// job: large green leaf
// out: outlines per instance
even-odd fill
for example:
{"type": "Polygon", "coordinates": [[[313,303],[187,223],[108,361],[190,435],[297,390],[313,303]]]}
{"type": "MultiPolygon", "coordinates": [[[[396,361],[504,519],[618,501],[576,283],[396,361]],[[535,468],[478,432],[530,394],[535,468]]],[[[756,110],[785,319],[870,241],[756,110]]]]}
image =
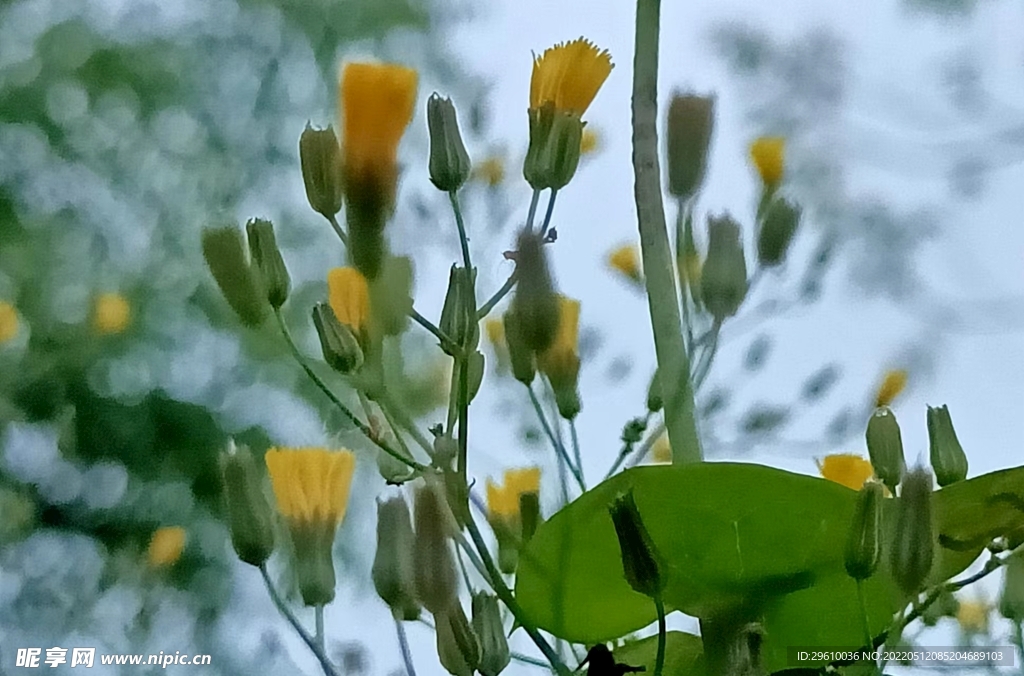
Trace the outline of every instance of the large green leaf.
{"type": "MultiPolygon", "coordinates": [[[[707,671],[705,667],[701,638],[692,634],[670,630],[666,635],[666,646],[663,676],[707,676],[707,671]]],[[[645,673],[653,674],[656,660],[658,637],[654,635],[637,641],[631,641],[614,650],[615,662],[636,667],[645,667],[645,673]]]]}

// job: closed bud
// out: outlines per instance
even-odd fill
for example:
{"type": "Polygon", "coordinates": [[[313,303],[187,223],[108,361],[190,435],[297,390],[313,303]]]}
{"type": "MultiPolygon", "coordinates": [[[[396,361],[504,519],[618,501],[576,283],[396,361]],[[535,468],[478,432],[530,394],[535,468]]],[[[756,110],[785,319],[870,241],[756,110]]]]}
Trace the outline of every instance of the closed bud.
{"type": "Polygon", "coordinates": [[[336,578],[332,553],[335,533],[337,526],[334,522],[306,522],[292,525],[291,531],[295,554],[294,563],[300,594],[306,606],[321,606],[330,603],[335,597],[336,578]]]}
{"type": "Polygon", "coordinates": [[[522,330],[521,323],[516,315],[510,310],[503,315],[504,330],[512,372],[515,379],[529,387],[536,375],[536,360],[534,351],[527,345],[522,330]]]}
{"type": "Polygon", "coordinates": [[[678,198],[689,199],[699,191],[704,180],[714,124],[715,97],[690,94],[675,94],[669,106],[667,129],[667,145],[669,192],[678,198]]]}
{"type": "Polygon", "coordinates": [[[471,163],[460,133],[455,107],[450,99],[441,97],[435,93],[427,100],[427,119],[430,142],[429,165],[429,173],[431,181],[439,190],[450,192],[458,190],[465,182],[470,175],[471,163]]]}
{"type": "Polygon", "coordinates": [[[235,227],[228,226],[213,228],[204,228],[202,235],[202,248],[206,263],[226,300],[244,324],[251,327],[255,327],[261,324],[266,314],[266,302],[258,281],[250,266],[241,232],[235,227]]]}
{"type": "Polygon", "coordinates": [[[644,524],[634,499],[632,490],[618,497],[610,504],[609,509],[619,542],[624,574],[627,581],[634,590],[650,597],[655,598],[660,595],[665,583],[661,570],[658,553],[644,524]]]}
{"type": "Polygon", "coordinates": [[[262,487],[262,477],[250,452],[245,448],[237,449],[233,441],[229,441],[227,451],[220,457],[220,462],[232,544],[240,560],[254,566],[260,566],[268,559],[274,547],[273,521],[271,507],[262,487]]]}
{"type": "Polygon", "coordinates": [[[441,345],[442,349],[452,356],[456,356],[452,348],[457,347],[475,348],[479,339],[479,326],[475,316],[475,303],[471,300],[474,296],[475,269],[472,274],[467,274],[466,268],[453,265],[450,271],[449,282],[439,324],[440,330],[454,342],[455,346],[441,345]]]}
{"type": "Polygon", "coordinates": [[[287,299],[290,289],[290,276],[277,244],[272,222],[261,219],[251,219],[246,226],[249,248],[254,272],[259,276],[263,290],[271,306],[276,309],[281,307],[287,299]]]}
{"type": "Polygon", "coordinates": [[[485,359],[483,354],[477,350],[468,354],[466,363],[468,382],[468,401],[472,401],[478,393],[482,384],[482,380],[485,370],[485,359]]]}
{"type": "Polygon", "coordinates": [[[872,415],[867,425],[866,440],[870,461],[876,475],[894,496],[905,470],[904,452],[900,428],[893,412],[887,407],[879,407],[872,415]]]}
{"type": "Polygon", "coordinates": [[[552,384],[557,408],[561,417],[566,420],[572,421],[580,413],[582,406],[578,389],[574,383],[572,386],[556,387],[552,384]]]}
{"type": "Polygon", "coordinates": [[[765,212],[758,237],[758,258],[761,265],[768,267],[774,266],[783,262],[798,226],[801,213],[801,208],[785,199],[781,198],[772,201],[765,212]]]}
{"type": "Polygon", "coordinates": [[[955,432],[947,406],[937,407],[927,407],[927,425],[929,437],[931,463],[939,486],[945,486],[965,479],[968,472],[968,461],[955,432]]]}
{"type": "Polygon", "coordinates": [[[736,313],[745,298],[748,289],[747,270],[740,235],[740,227],[728,214],[720,217],[709,217],[708,228],[709,235],[707,256],[701,271],[701,296],[707,310],[720,322],[736,313]]]}
{"type": "Polygon", "coordinates": [[[378,502],[377,547],[372,569],[372,579],[378,595],[390,607],[397,618],[414,621],[419,615],[420,609],[415,595],[413,550],[414,539],[410,515],[404,497],[398,496],[383,502],[378,502]]]}
{"type": "Polygon", "coordinates": [[[510,309],[517,316],[520,334],[527,347],[536,352],[542,352],[550,347],[555,338],[560,318],[560,308],[552,279],[542,238],[539,233],[524,230],[518,237],[516,260],[517,287],[510,309]]]}
{"type": "Polygon", "coordinates": [[[332,368],[343,374],[350,374],[360,369],[364,360],[364,355],[358,340],[349,328],[339,321],[329,304],[321,302],[315,305],[312,313],[313,321],[321,346],[324,359],[332,368]]]}
{"type": "Polygon", "coordinates": [[[308,201],[313,210],[330,219],[340,211],[342,201],[341,154],[340,144],[331,125],[324,129],[315,129],[308,124],[300,137],[299,147],[300,153],[300,163],[308,201]]]}
{"type": "Polygon", "coordinates": [[[1004,617],[1016,622],[1024,621],[1024,552],[1018,551],[1011,555],[1007,563],[1004,578],[1004,582],[999,606],[1000,612],[1004,617]]]}
{"type": "Polygon", "coordinates": [[[441,664],[452,676],[471,676],[480,665],[481,651],[480,643],[457,598],[447,609],[434,613],[437,648],[441,664]]]}
{"type": "Polygon", "coordinates": [[[519,494],[519,510],[521,534],[521,542],[524,547],[530,541],[543,520],[540,509],[539,492],[527,491],[519,494]]]}
{"type": "Polygon", "coordinates": [[[455,564],[449,542],[451,516],[446,504],[432,483],[416,489],[414,502],[415,534],[414,542],[415,584],[417,599],[433,614],[441,613],[457,602],[457,581],[455,564]]]}
{"type": "Polygon", "coordinates": [[[574,175],[579,163],[584,123],[576,113],[556,110],[553,103],[549,102],[537,108],[532,108],[528,111],[529,119],[530,139],[527,153],[524,163],[524,176],[529,184],[536,190],[551,188],[557,190],[568,184],[574,175]]]}
{"type": "Polygon", "coordinates": [[[931,571],[934,557],[934,536],[931,474],[925,469],[916,469],[905,476],[902,485],[902,492],[897,501],[897,520],[891,560],[892,575],[899,588],[907,595],[913,595],[919,592],[931,571]]]}
{"type": "Polygon", "coordinates": [[[498,676],[510,662],[511,656],[502,621],[497,598],[484,592],[480,592],[473,595],[472,602],[472,625],[480,644],[480,659],[477,669],[484,676],[498,676]]]}
{"type": "Polygon", "coordinates": [[[369,292],[371,313],[376,324],[385,336],[399,336],[405,329],[408,323],[408,317],[413,307],[412,288],[414,278],[412,260],[405,256],[390,256],[384,263],[379,277],[368,286],[369,292]]]}
{"type": "Polygon", "coordinates": [[[881,552],[881,502],[883,498],[883,486],[879,483],[869,480],[860,491],[854,515],[848,535],[844,555],[846,572],[855,580],[863,580],[871,577],[877,567],[881,552]]]}
{"type": "Polygon", "coordinates": [[[656,369],[652,377],[648,390],[646,402],[647,410],[652,413],[656,413],[662,409],[663,403],[662,389],[658,377],[658,370],[656,369]]]}

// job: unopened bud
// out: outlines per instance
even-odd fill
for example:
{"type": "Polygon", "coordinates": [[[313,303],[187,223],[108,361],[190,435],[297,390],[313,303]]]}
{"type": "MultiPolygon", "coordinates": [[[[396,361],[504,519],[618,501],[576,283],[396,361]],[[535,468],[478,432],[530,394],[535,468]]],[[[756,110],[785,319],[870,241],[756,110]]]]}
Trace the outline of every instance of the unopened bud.
{"type": "Polygon", "coordinates": [[[329,304],[321,302],[314,306],[312,314],[313,321],[321,346],[324,359],[332,368],[343,374],[350,374],[360,369],[364,360],[364,355],[358,340],[349,328],[339,321],[329,304]]]}
{"type": "Polygon", "coordinates": [[[484,592],[480,592],[473,595],[472,602],[472,625],[480,644],[480,659],[477,669],[484,676],[498,676],[510,662],[511,656],[508,643],[505,634],[497,598],[484,592]]]}
{"type": "Polygon", "coordinates": [[[869,420],[865,436],[871,464],[875,474],[894,496],[905,471],[904,452],[900,428],[893,412],[887,407],[880,407],[874,412],[869,420]]]}
{"type": "Polygon", "coordinates": [[[485,370],[485,359],[483,354],[477,350],[468,354],[466,363],[468,383],[468,401],[472,401],[478,393],[482,384],[482,380],[485,370]]]}
{"type": "Polygon", "coordinates": [[[270,505],[262,487],[263,483],[255,462],[247,447],[237,448],[233,441],[229,441],[227,452],[221,455],[220,464],[224,487],[232,544],[240,560],[254,566],[260,566],[268,559],[274,548],[273,519],[270,505]]]}
{"type": "Polygon", "coordinates": [[[921,588],[931,571],[934,557],[934,536],[931,474],[925,469],[916,469],[906,475],[902,483],[902,492],[897,501],[897,520],[891,560],[892,575],[899,588],[907,595],[916,594],[921,588]]]}
{"type": "Polygon", "coordinates": [[[441,613],[457,602],[457,580],[455,564],[449,542],[451,516],[446,504],[433,483],[419,487],[416,491],[414,500],[415,536],[414,558],[415,566],[415,585],[417,598],[433,614],[441,613]]]}
{"type": "Polygon", "coordinates": [[[740,226],[728,214],[720,217],[709,217],[708,228],[709,235],[707,256],[701,271],[701,297],[707,309],[718,322],[735,314],[745,298],[748,289],[747,272],[742,244],[740,238],[740,226]]]}
{"type": "Polygon", "coordinates": [[[447,609],[434,613],[437,647],[439,659],[443,667],[453,676],[471,676],[480,664],[481,651],[479,641],[457,598],[447,609]]]}
{"type": "Polygon", "coordinates": [[[624,574],[627,581],[634,590],[653,598],[657,597],[664,587],[665,581],[661,573],[658,553],[644,524],[634,499],[632,490],[616,498],[610,505],[609,509],[619,542],[624,574]]]}
{"type": "Polygon", "coordinates": [[[968,472],[968,461],[955,432],[947,406],[937,407],[927,407],[927,427],[929,435],[931,464],[939,486],[945,486],[965,479],[968,472]]]}
{"type": "Polygon", "coordinates": [[[883,498],[883,485],[869,480],[860,491],[852,522],[849,530],[844,554],[846,571],[854,580],[863,580],[871,577],[877,567],[881,552],[881,502],[883,498]]]}
{"type": "Polygon", "coordinates": [[[340,144],[331,125],[324,129],[315,129],[308,124],[300,137],[299,147],[301,168],[308,201],[313,210],[330,219],[340,211],[342,201],[341,154],[340,144]]]}
{"type": "Polygon", "coordinates": [[[427,110],[427,119],[430,142],[429,165],[429,173],[431,181],[439,190],[449,192],[458,190],[470,176],[471,162],[461,137],[455,108],[450,99],[441,97],[435,93],[428,99],[427,110]]]}
{"type": "Polygon", "coordinates": [[[276,309],[281,307],[287,299],[290,289],[290,277],[282,256],[277,244],[272,222],[261,219],[251,219],[246,226],[249,248],[254,272],[259,276],[265,294],[271,306],[276,309]]]}
{"type": "Polygon", "coordinates": [[[999,608],[1002,615],[1010,620],[1018,622],[1024,621],[1024,552],[1018,551],[1013,554],[1007,562],[999,608]]]}
{"type": "Polygon", "coordinates": [[[524,546],[529,543],[537,529],[543,521],[540,509],[539,493],[531,491],[527,491],[520,494],[519,499],[519,510],[521,533],[521,544],[524,546]]]}
{"type": "Polygon", "coordinates": [[[584,124],[576,114],[555,110],[554,104],[549,102],[538,108],[528,110],[529,119],[530,139],[527,153],[524,163],[524,176],[529,184],[536,190],[551,188],[557,190],[568,184],[574,175],[579,163],[582,136],[584,124]]]}
{"type": "Polygon", "coordinates": [[[688,199],[699,191],[704,180],[714,124],[715,96],[681,95],[675,94],[669,106],[667,129],[667,145],[669,192],[676,197],[688,199]]]}
{"type": "Polygon", "coordinates": [[[777,265],[783,262],[798,226],[801,213],[801,208],[783,198],[779,198],[772,201],[766,210],[758,237],[757,245],[759,262],[764,266],[769,267],[777,265]]]}
{"type": "Polygon", "coordinates": [[[410,515],[404,497],[398,496],[383,502],[378,502],[377,547],[372,569],[372,580],[378,594],[392,610],[396,617],[405,620],[415,620],[419,615],[420,609],[415,594],[414,574],[415,570],[413,555],[414,539],[410,515]]]}
{"type": "Polygon", "coordinates": [[[450,271],[449,282],[439,324],[440,330],[454,342],[455,346],[442,345],[442,349],[452,356],[456,356],[451,347],[466,347],[475,348],[479,339],[479,326],[475,316],[474,290],[475,272],[468,274],[466,268],[453,265],[450,271]]]}
{"type": "Polygon", "coordinates": [[[204,229],[202,235],[203,254],[208,267],[226,300],[244,324],[251,327],[255,327],[261,324],[266,314],[266,300],[247,257],[246,246],[241,233],[237,228],[231,226],[204,229]]]}
{"type": "Polygon", "coordinates": [[[517,288],[509,310],[517,315],[520,334],[526,346],[535,352],[543,352],[553,343],[559,326],[560,310],[548,264],[546,251],[540,234],[525,230],[518,236],[516,262],[517,288]]]}
{"type": "Polygon", "coordinates": [[[534,351],[527,345],[522,330],[521,323],[516,315],[510,310],[503,316],[505,338],[509,354],[511,369],[515,379],[529,387],[536,375],[536,360],[534,351]]]}

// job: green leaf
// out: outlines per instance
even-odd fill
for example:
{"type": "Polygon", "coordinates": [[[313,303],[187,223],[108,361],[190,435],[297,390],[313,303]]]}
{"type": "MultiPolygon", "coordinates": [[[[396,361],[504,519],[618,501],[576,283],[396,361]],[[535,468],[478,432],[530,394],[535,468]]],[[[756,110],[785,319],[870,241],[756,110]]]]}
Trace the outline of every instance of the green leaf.
{"type": "MultiPolygon", "coordinates": [[[[706,676],[707,672],[704,661],[702,643],[700,637],[687,633],[676,631],[669,631],[666,635],[666,645],[663,676],[706,676]]],[[[615,662],[636,667],[646,667],[645,674],[653,674],[656,658],[658,639],[657,634],[637,641],[631,641],[614,650],[615,662]]]]}

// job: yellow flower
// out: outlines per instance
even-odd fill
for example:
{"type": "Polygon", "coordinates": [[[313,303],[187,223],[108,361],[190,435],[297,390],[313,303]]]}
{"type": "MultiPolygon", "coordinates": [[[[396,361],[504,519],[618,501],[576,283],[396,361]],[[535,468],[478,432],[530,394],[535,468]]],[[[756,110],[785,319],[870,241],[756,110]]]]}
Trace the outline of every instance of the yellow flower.
{"type": "Polygon", "coordinates": [[[775,136],[764,136],[756,139],[750,146],[750,152],[751,158],[765,186],[776,186],[782,178],[784,171],[785,138],[775,136]]]}
{"type": "Polygon", "coordinates": [[[175,526],[159,528],[154,532],[149,545],[147,557],[150,565],[156,567],[169,566],[178,561],[184,549],[186,538],[186,532],[184,528],[175,526]]]}
{"type": "Polygon", "coordinates": [[[875,401],[875,407],[889,406],[892,402],[904,389],[907,383],[908,377],[908,371],[901,369],[891,370],[886,372],[882,383],[877,390],[875,401]]]}
{"type": "Polygon", "coordinates": [[[556,111],[573,113],[580,118],[589,106],[613,68],[610,53],[606,50],[602,51],[592,43],[582,37],[571,42],[558,44],[544,51],[539,57],[535,56],[531,81],[530,107],[536,109],[549,102],[553,104],[556,111]]]}
{"type": "Polygon", "coordinates": [[[581,302],[559,295],[559,323],[553,343],[545,352],[537,355],[537,362],[539,369],[547,375],[553,382],[561,376],[568,376],[571,370],[571,380],[575,380],[579,368],[578,347],[578,333],[581,302]]]}
{"type": "Polygon", "coordinates": [[[838,483],[854,490],[860,490],[864,483],[873,476],[874,472],[872,465],[868,460],[860,456],[852,454],[831,454],[822,459],[816,461],[821,475],[826,479],[838,483]]]}
{"type": "Polygon", "coordinates": [[[638,283],[642,281],[639,252],[636,245],[623,245],[613,250],[608,257],[608,264],[614,270],[620,273],[630,280],[638,283]]]}
{"type": "Polygon", "coordinates": [[[585,155],[597,152],[601,145],[601,139],[600,135],[597,131],[588,127],[583,129],[580,148],[581,155],[585,155]]]}
{"type": "Polygon", "coordinates": [[[489,341],[496,349],[501,346],[505,346],[505,329],[503,320],[499,317],[490,317],[484,321],[486,335],[489,341]]]}
{"type": "Polygon", "coordinates": [[[127,300],[122,296],[116,293],[104,293],[97,297],[94,304],[93,321],[93,327],[96,333],[103,335],[119,334],[127,328],[131,319],[131,308],[127,300]]]}
{"type": "Polygon", "coordinates": [[[278,511],[290,521],[300,524],[324,524],[336,526],[344,519],[355,463],[355,455],[348,450],[332,451],[320,448],[273,449],[266,451],[265,460],[277,503],[278,511]]]}
{"type": "Polygon", "coordinates": [[[655,442],[651,450],[652,460],[657,463],[672,463],[672,451],[667,434],[662,434],[655,442]]]}
{"type": "Polygon", "coordinates": [[[974,600],[972,601],[960,601],[957,613],[956,618],[963,632],[968,633],[983,633],[987,631],[988,625],[988,617],[990,609],[987,603],[982,600],[974,600]]]}
{"type": "Polygon", "coordinates": [[[505,166],[503,158],[496,155],[491,155],[473,166],[472,173],[472,179],[486,183],[490,187],[494,188],[501,184],[504,180],[505,176],[505,166]]]}
{"type": "Polygon", "coordinates": [[[507,470],[504,473],[504,485],[498,485],[487,479],[486,489],[488,510],[490,516],[514,520],[519,517],[520,501],[520,496],[527,493],[539,493],[540,479],[540,470],[537,466],[528,468],[507,470]]]}
{"type": "Polygon", "coordinates": [[[0,301],[0,345],[11,340],[17,335],[19,328],[19,321],[17,312],[12,305],[4,301],[0,301]]]}
{"type": "Polygon", "coordinates": [[[342,114],[344,178],[347,189],[382,191],[389,198],[393,198],[397,174],[397,148],[404,132],[412,118],[415,106],[418,75],[415,70],[394,64],[364,63],[348,63],[343,67],[339,91],[340,103],[339,108],[342,114]]]}
{"type": "Polygon", "coordinates": [[[345,325],[358,337],[365,332],[370,313],[369,287],[366,279],[357,269],[350,267],[332,268],[328,274],[328,281],[329,303],[339,322],[345,325]]]}

